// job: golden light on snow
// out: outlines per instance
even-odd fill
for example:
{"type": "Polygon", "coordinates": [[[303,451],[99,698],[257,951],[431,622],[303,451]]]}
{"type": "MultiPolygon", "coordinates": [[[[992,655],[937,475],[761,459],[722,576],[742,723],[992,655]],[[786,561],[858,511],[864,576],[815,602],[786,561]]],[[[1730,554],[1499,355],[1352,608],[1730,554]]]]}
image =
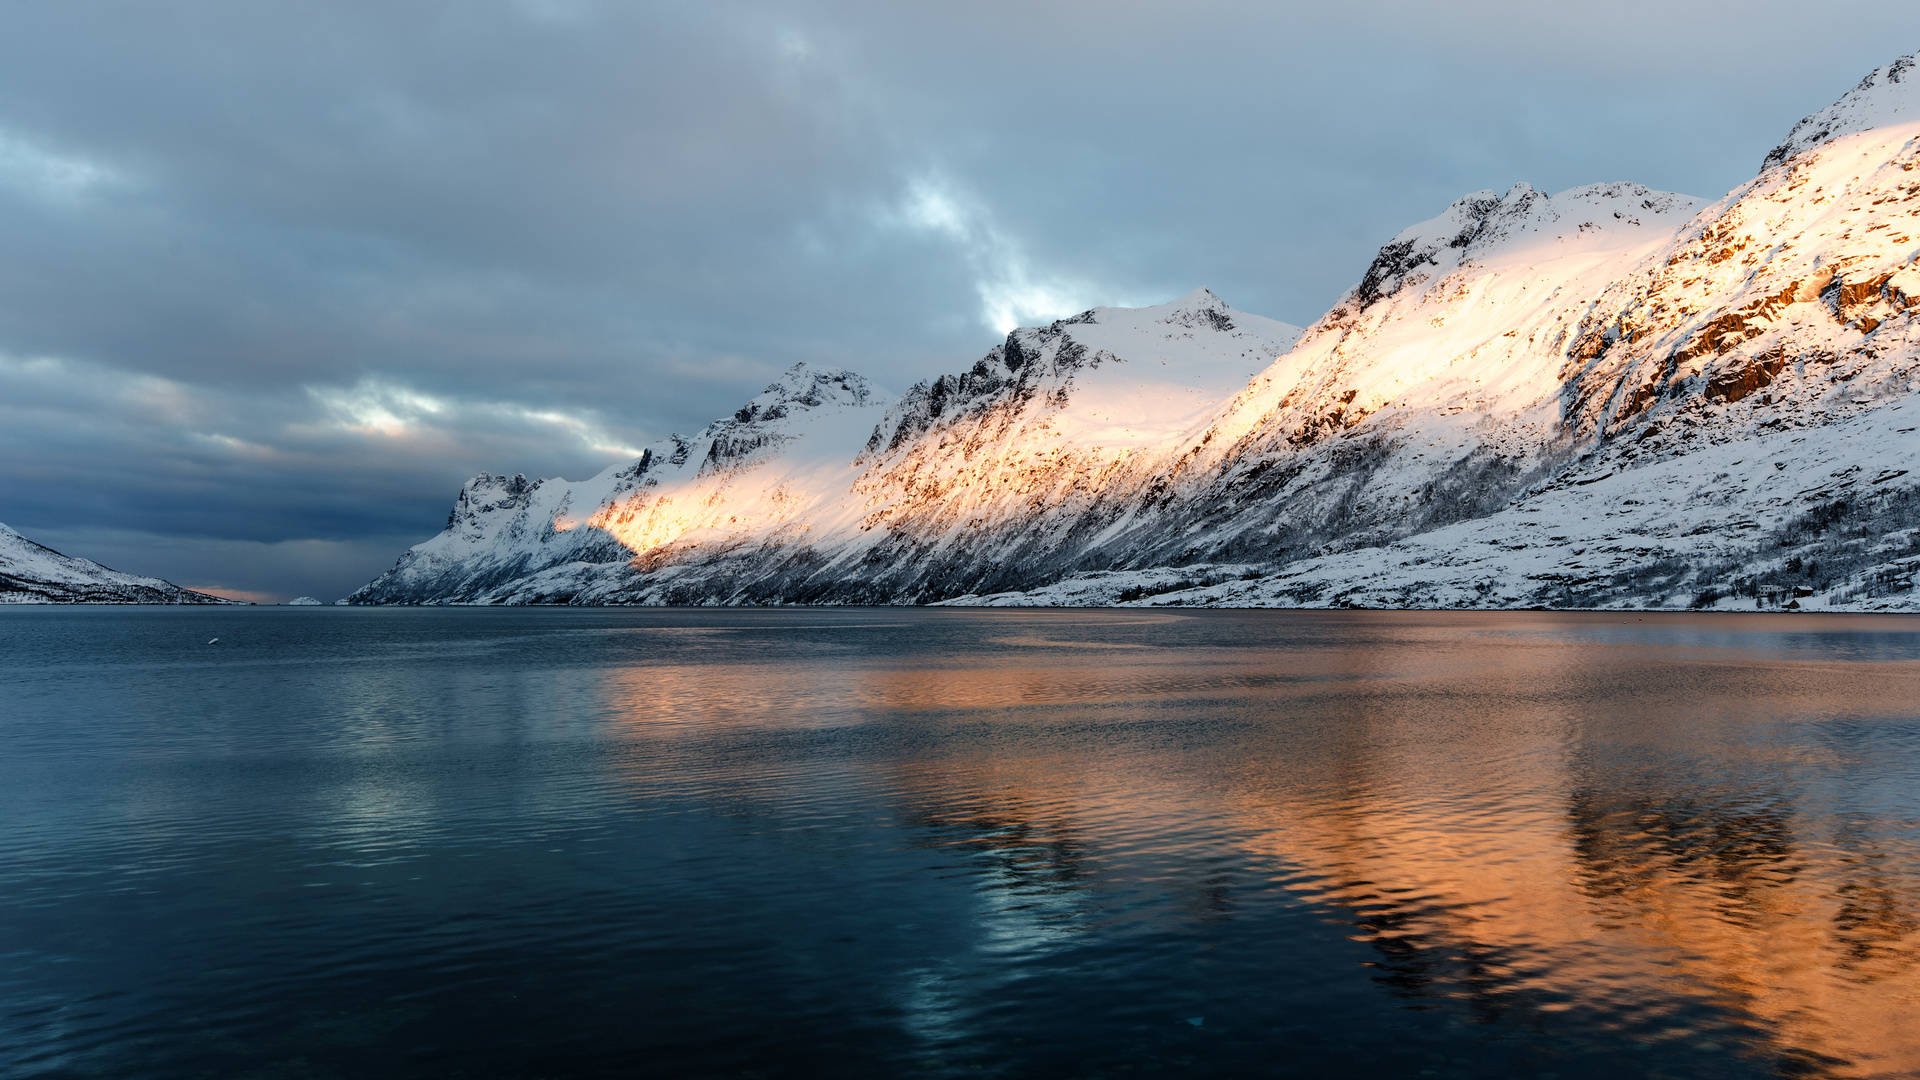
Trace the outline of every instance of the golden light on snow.
{"type": "MultiPolygon", "coordinates": [[[[901,598],[1110,604],[1179,592],[1178,603],[1393,606],[1670,605],[1755,600],[1755,577],[1775,572],[1750,542],[1778,534],[1810,506],[1920,474],[1920,448],[1902,411],[1912,390],[1920,280],[1911,251],[1920,213],[1912,120],[1846,133],[1774,165],[1719,204],[1622,182],[1544,193],[1524,184],[1469,195],[1389,242],[1357,287],[1306,332],[1230,308],[1204,289],[1151,309],[1110,309],[1013,333],[975,366],[894,401],[815,393],[841,374],[814,370],[697,436],[654,445],[643,475],[620,470],[496,504],[531,530],[510,534],[497,516],[431,543],[439,568],[508,551],[560,514],[553,566],[583,551],[576,516],[635,551],[637,573],[581,571],[579,587],[655,598],[742,587],[807,592],[830,577],[855,592],[880,579],[901,598]],[[1647,569],[1668,560],[1692,567],[1683,577],[1647,569]]],[[[1001,328],[1081,294],[1029,265],[976,202],[930,176],[882,213],[886,224],[951,240],[972,254],[984,316],[1001,328]]],[[[1902,592],[1911,569],[1889,563],[1819,602],[1833,607],[1902,592]]],[[[342,415],[380,424],[418,403],[376,395],[342,404],[342,415]]],[[[549,574],[539,588],[567,590],[574,579],[549,574]]]]}

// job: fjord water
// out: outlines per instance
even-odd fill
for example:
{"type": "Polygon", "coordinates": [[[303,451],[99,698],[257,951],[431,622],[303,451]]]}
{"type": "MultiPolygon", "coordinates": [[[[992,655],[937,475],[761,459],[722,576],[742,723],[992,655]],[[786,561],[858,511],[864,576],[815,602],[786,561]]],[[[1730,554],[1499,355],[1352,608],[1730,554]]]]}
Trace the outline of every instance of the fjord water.
{"type": "Polygon", "coordinates": [[[67,609],[0,612],[0,1075],[60,1077],[671,1076],[1863,1076],[1920,1072],[1920,621],[1873,617],[1249,612],[826,610],[67,609]]]}

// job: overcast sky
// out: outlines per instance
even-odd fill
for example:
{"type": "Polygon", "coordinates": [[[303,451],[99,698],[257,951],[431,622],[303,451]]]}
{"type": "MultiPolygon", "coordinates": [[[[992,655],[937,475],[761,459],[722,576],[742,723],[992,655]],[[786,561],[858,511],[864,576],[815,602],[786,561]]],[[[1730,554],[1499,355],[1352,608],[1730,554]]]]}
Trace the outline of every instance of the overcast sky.
{"type": "Polygon", "coordinates": [[[1912,1],[1851,3],[1839,19],[1790,3],[1045,3],[600,2],[596,0],[0,2],[0,521],[71,555],[255,600],[343,596],[440,528],[462,480],[481,471],[578,478],[735,408],[796,360],[848,367],[892,390],[971,363],[1009,329],[1104,304],[1156,304],[1206,284],[1234,306],[1303,325],[1356,281],[1380,243],[1470,191],[1527,182],[1547,191],[1612,179],[1714,197],[1747,178],[1794,121],[1832,101],[1873,67],[1920,46],[1912,1]]]}

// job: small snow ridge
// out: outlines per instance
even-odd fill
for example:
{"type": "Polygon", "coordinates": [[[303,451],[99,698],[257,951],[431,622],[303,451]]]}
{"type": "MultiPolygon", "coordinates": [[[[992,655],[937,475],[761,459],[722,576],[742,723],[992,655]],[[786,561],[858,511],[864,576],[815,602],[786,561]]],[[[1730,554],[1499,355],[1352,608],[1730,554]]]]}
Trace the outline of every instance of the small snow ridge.
{"type": "Polygon", "coordinates": [[[1916,71],[1916,54],[1909,54],[1871,72],[1856,86],[1832,105],[1799,121],[1781,144],[1769,152],[1763,163],[1763,168],[1771,168],[1844,135],[1896,124],[1920,121],[1920,71],[1916,71]]]}
{"type": "Polygon", "coordinates": [[[1227,305],[1207,287],[1201,286],[1165,306],[1175,312],[1198,312],[1207,310],[1226,311],[1227,305]]]}
{"type": "Polygon", "coordinates": [[[1439,216],[1405,229],[1382,248],[1348,298],[1334,310],[1362,313],[1379,301],[1509,247],[1576,238],[1590,244],[1614,245],[1643,242],[1648,227],[1671,232],[1700,207],[1699,199],[1624,182],[1592,184],[1548,195],[1521,181],[1502,194],[1490,189],[1471,193],[1455,201],[1439,216]]]}
{"type": "Polygon", "coordinates": [[[885,392],[857,373],[841,369],[829,369],[800,361],[783,373],[780,380],[768,385],[764,391],[736,413],[732,419],[746,423],[760,416],[778,410],[775,420],[786,415],[785,406],[814,408],[826,403],[864,405],[874,398],[887,396],[885,392]]]}
{"type": "Polygon", "coordinates": [[[183,589],[161,579],[119,572],[83,558],[70,557],[24,537],[6,525],[0,523],[0,604],[85,603],[113,603],[218,604],[231,602],[223,598],[183,589]]]}

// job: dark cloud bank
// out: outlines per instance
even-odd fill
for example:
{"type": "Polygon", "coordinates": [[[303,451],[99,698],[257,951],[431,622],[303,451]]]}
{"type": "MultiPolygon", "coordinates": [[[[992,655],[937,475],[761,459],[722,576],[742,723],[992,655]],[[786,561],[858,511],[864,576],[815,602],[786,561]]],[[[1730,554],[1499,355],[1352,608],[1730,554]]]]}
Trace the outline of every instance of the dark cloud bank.
{"type": "Polygon", "coordinates": [[[1910,4],[1853,4],[1841,25],[1782,4],[1379,4],[1344,14],[1325,5],[1089,3],[968,4],[479,2],[73,3],[8,6],[0,47],[0,520],[67,552],[196,587],[266,598],[343,595],[438,528],[461,480],[481,470],[579,476],[733,408],[796,359],[843,364],[893,389],[973,361],[1011,321],[1039,322],[1097,303],[1158,303],[1205,283],[1237,306],[1305,324],[1351,284],[1381,241],[1468,191],[1526,180],[1547,190],[1618,178],[1714,197],[1750,175],[1787,127],[1920,37],[1910,4]]]}

